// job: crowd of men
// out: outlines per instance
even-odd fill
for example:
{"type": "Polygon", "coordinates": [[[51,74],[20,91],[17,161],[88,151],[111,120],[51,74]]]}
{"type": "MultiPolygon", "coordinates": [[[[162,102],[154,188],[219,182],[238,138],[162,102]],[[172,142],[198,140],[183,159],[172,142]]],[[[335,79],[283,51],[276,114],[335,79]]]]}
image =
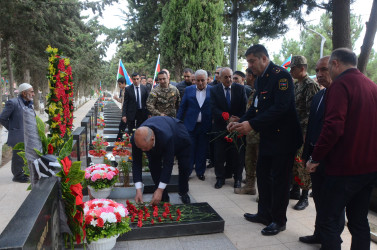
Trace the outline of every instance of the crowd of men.
{"type": "MultiPolygon", "coordinates": [[[[214,188],[219,189],[225,184],[225,180],[233,178],[234,193],[255,195],[258,189],[258,211],[254,214],[245,213],[244,218],[249,221],[267,226],[260,232],[264,235],[275,235],[286,229],[288,199],[299,200],[293,209],[302,210],[308,206],[308,196],[311,189],[317,212],[314,235],[300,237],[300,241],[311,244],[322,244],[322,249],[340,249],[341,241],[340,235],[344,228],[346,214],[348,218],[348,227],[352,235],[352,249],[369,249],[370,239],[367,213],[372,188],[377,179],[377,154],[373,151],[377,146],[377,85],[357,70],[357,57],[351,50],[343,48],[334,50],[331,56],[320,58],[316,65],[316,81],[307,74],[307,59],[303,56],[293,56],[290,65],[290,72],[271,61],[264,45],[253,45],[246,51],[245,56],[249,66],[245,72],[233,71],[228,67],[217,67],[213,80],[210,72],[202,69],[194,71],[188,68],[183,70],[183,81],[176,83],[170,80],[170,74],[167,68],[158,73],[155,86],[151,85],[152,77],[140,84],[138,72],[132,75],[134,84],[125,88],[123,96],[123,122],[128,124],[129,131],[136,129],[133,147],[147,151],[151,150],[158,155],[158,168],[169,168],[170,172],[163,174],[164,170],[159,170],[154,179],[156,186],[153,202],[169,200],[165,187],[171,175],[172,157],[189,158],[189,165],[178,159],[180,175],[180,194],[184,203],[190,202],[188,195],[188,176],[195,172],[198,179],[205,181],[205,169],[213,167],[216,177],[214,188]],[[154,147],[161,144],[160,139],[171,152],[156,153],[154,147]],[[175,136],[173,131],[181,131],[183,122],[187,132],[175,136]],[[163,155],[171,162],[166,164],[163,155]],[[246,178],[241,180],[245,169],[246,178]],[[147,118],[158,116],[153,120],[147,118]]],[[[141,179],[135,179],[140,189],[141,179]]],[[[140,191],[136,198],[141,201],[140,191]]]]}

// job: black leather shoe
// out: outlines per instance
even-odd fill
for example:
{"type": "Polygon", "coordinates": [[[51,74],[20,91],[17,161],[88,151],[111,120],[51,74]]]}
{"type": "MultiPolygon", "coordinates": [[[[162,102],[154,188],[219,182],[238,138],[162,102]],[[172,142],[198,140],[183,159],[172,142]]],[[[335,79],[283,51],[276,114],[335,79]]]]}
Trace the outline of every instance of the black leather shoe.
{"type": "Polygon", "coordinates": [[[234,183],[234,188],[241,188],[241,181],[239,180],[235,180],[234,183]]]}
{"type": "Polygon", "coordinates": [[[285,225],[281,226],[274,222],[273,222],[270,224],[265,228],[261,231],[262,234],[266,236],[268,236],[275,235],[282,231],[286,230],[286,226],[285,225]]]}
{"type": "Polygon", "coordinates": [[[205,180],[205,176],[203,175],[197,175],[198,179],[204,181],[205,180]]]}
{"type": "Polygon", "coordinates": [[[257,214],[255,214],[245,213],[244,215],[245,219],[251,222],[256,223],[260,223],[265,225],[269,225],[269,222],[268,221],[257,214]]]}
{"type": "Polygon", "coordinates": [[[20,175],[22,176],[14,177],[13,177],[12,181],[14,182],[25,183],[29,182],[29,177],[25,175],[20,175]]]}
{"type": "Polygon", "coordinates": [[[318,236],[316,235],[311,235],[307,236],[299,237],[299,241],[304,242],[302,243],[313,244],[320,244],[320,240],[318,236]]]}
{"type": "Polygon", "coordinates": [[[180,197],[181,199],[184,204],[190,204],[191,202],[189,195],[187,193],[185,194],[180,197]]]}
{"type": "Polygon", "coordinates": [[[220,179],[219,178],[216,182],[215,186],[213,186],[217,189],[223,188],[222,187],[225,183],[225,181],[220,179]]]}
{"type": "Polygon", "coordinates": [[[308,208],[308,199],[306,198],[302,199],[300,199],[294,207],[295,210],[304,210],[307,206],[308,208]]]}

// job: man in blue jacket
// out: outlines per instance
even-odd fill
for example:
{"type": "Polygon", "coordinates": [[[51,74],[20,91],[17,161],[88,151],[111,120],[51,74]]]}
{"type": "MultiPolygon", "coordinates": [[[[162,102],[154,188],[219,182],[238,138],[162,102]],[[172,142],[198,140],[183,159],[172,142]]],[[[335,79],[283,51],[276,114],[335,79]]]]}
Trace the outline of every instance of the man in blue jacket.
{"type": "MultiPolygon", "coordinates": [[[[15,98],[11,99],[6,102],[5,107],[3,111],[0,115],[0,124],[4,126],[8,131],[8,139],[7,143],[10,147],[14,147],[18,142],[24,142],[23,110],[25,108],[29,108],[33,109],[33,101],[34,92],[33,88],[30,84],[26,83],[22,83],[19,87],[19,96],[15,98]]],[[[17,154],[20,150],[13,150],[12,160],[11,167],[14,182],[18,182],[25,183],[29,181],[29,177],[25,175],[23,170],[24,162],[22,158],[17,154]]]]}
{"type": "Polygon", "coordinates": [[[205,178],[204,174],[206,169],[206,153],[208,146],[208,137],[207,133],[211,130],[212,119],[211,113],[210,90],[211,86],[207,86],[207,82],[208,76],[205,70],[200,69],[195,72],[196,85],[188,86],[185,91],[184,95],[177,114],[177,118],[184,121],[184,123],[191,137],[192,143],[190,165],[190,174],[192,171],[195,163],[195,171],[198,178],[204,182],[205,178]]]}
{"type": "Polygon", "coordinates": [[[165,117],[156,116],[148,119],[137,129],[131,139],[133,164],[132,163],[133,179],[135,184],[136,190],[135,202],[139,203],[143,202],[142,193],[142,151],[146,152],[149,160],[149,166],[152,178],[155,184],[156,189],[153,195],[151,205],[157,205],[160,201],[169,202],[169,198],[166,187],[170,180],[174,162],[175,155],[178,159],[179,177],[179,194],[183,203],[190,203],[190,198],[188,194],[188,181],[190,170],[190,154],[191,140],[186,128],[182,122],[175,118],[165,116],[165,117]]]}

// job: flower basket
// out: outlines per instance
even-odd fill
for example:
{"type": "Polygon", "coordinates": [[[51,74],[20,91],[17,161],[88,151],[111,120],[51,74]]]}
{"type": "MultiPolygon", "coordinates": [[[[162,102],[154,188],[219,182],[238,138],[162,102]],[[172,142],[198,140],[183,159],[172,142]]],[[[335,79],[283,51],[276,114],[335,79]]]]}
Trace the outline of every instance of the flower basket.
{"type": "Polygon", "coordinates": [[[96,190],[90,186],[88,186],[88,190],[89,188],[90,193],[94,198],[99,199],[105,199],[109,197],[112,189],[112,187],[100,189],[98,190],[96,190]]]}
{"type": "Polygon", "coordinates": [[[86,184],[96,191],[101,190],[99,189],[111,188],[118,180],[118,178],[119,170],[111,166],[104,164],[95,164],[85,169],[85,178],[86,184]]]}
{"type": "Polygon", "coordinates": [[[114,248],[116,243],[116,239],[120,236],[118,235],[108,238],[103,238],[96,241],[92,241],[89,245],[88,243],[88,248],[91,250],[109,250],[114,248]]]}
{"type": "Polygon", "coordinates": [[[131,230],[129,224],[128,210],[121,204],[109,199],[95,199],[84,203],[84,212],[86,228],[86,238],[90,249],[112,249],[115,245],[116,238],[121,234],[123,234],[131,230]]]}
{"type": "Polygon", "coordinates": [[[104,156],[96,156],[90,155],[91,159],[91,162],[94,164],[103,164],[104,162],[104,156]]]}
{"type": "Polygon", "coordinates": [[[105,150],[108,145],[109,145],[108,142],[106,142],[102,135],[98,134],[97,133],[95,140],[92,142],[93,150],[89,150],[89,153],[92,158],[92,162],[95,164],[101,163],[103,163],[103,157],[106,155],[106,151],[105,150]],[[102,158],[102,161],[100,162],[99,162],[95,159],[94,158],[97,157],[102,158]],[[93,159],[97,162],[97,163],[94,162],[93,159]]]}

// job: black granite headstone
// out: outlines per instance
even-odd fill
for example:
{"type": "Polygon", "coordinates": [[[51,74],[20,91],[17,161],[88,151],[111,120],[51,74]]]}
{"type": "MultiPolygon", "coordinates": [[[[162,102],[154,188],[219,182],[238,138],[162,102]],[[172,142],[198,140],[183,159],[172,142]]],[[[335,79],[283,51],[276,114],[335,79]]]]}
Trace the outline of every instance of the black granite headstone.
{"type": "Polygon", "coordinates": [[[32,190],[14,216],[8,224],[0,236],[0,249],[62,249],[63,244],[60,237],[59,222],[58,190],[59,180],[55,177],[50,177],[48,178],[43,178],[36,183],[32,190]]]}
{"type": "MultiPolygon", "coordinates": [[[[90,122],[89,117],[85,117],[81,122],[81,126],[85,128],[86,136],[85,141],[86,139],[86,152],[89,152],[90,144],[91,146],[90,142],[91,144],[90,137],[90,122]]],[[[87,165],[89,165],[89,158],[87,154],[87,165]]]]}

